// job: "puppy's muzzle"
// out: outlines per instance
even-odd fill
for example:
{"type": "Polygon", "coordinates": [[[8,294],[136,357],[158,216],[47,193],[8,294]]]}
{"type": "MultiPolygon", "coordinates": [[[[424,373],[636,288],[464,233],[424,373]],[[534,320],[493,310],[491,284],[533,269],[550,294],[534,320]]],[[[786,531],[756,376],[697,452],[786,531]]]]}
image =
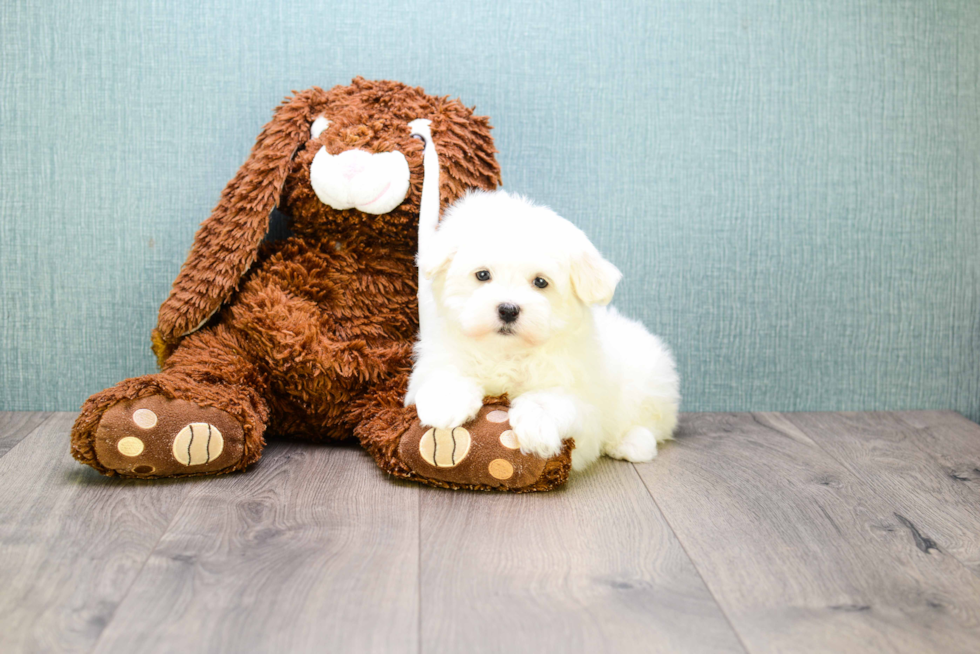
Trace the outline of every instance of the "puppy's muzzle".
{"type": "Polygon", "coordinates": [[[512,324],[517,320],[520,313],[520,308],[518,305],[511,303],[502,303],[497,306],[497,312],[500,320],[506,324],[512,324]]]}
{"type": "Polygon", "coordinates": [[[355,208],[366,213],[377,215],[387,213],[399,205],[406,198],[409,188],[410,173],[407,161],[401,152],[371,153],[358,149],[348,150],[336,155],[329,154],[324,146],[315,155],[310,170],[311,185],[319,200],[337,210],[355,208]]]}

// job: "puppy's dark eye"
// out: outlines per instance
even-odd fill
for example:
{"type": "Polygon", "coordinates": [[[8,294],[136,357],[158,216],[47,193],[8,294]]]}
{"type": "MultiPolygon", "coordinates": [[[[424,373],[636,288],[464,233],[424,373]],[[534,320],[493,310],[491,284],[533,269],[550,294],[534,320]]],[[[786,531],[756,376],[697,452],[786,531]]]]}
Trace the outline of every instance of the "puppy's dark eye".
{"type": "Polygon", "coordinates": [[[481,270],[477,272],[476,271],[475,276],[477,280],[483,282],[488,281],[492,278],[488,270],[481,270]]]}
{"type": "Polygon", "coordinates": [[[540,289],[545,289],[548,285],[548,281],[541,277],[536,277],[532,282],[534,286],[540,289]]]}

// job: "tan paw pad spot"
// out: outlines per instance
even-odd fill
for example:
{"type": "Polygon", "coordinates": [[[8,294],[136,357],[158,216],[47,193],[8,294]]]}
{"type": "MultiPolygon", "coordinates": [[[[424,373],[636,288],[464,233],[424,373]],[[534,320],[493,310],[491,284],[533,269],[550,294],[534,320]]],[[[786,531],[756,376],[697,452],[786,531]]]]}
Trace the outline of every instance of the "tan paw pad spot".
{"type": "Polygon", "coordinates": [[[509,416],[508,411],[502,410],[494,410],[487,413],[485,417],[487,421],[495,423],[502,423],[507,422],[509,416]]]}
{"type": "Polygon", "coordinates": [[[132,416],[133,422],[139,427],[143,429],[150,429],[156,426],[157,422],[157,416],[153,411],[144,408],[135,411],[132,416]]]}
{"type": "Polygon", "coordinates": [[[217,458],[222,452],[224,441],[220,431],[214,425],[199,422],[187,425],[178,433],[173,443],[173,456],[180,463],[186,466],[203,465],[217,458]]]}
{"type": "Polygon", "coordinates": [[[118,451],[125,456],[129,457],[133,457],[137,456],[143,452],[145,448],[144,443],[138,438],[130,436],[120,439],[117,445],[118,451]]]}
{"type": "Polygon", "coordinates": [[[468,453],[471,445],[471,438],[469,433],[465,428],[458,427],[451,430],[443,429],[430,429],[424,434],[419,443],[419,451],[423,459],[431,465],[443,468],[454,467],[464,460],[468,453]]]}
{"type": "Polygon", "coordinates": [[[513,476],[514,472],[513,464],[503,459],[495,459],[490,462],[488,466],[489,473],[495,478],[501,480],[506,480],[513,476]]]}
{"type": "Polygon", "coordinates": [[[500,443],[506,448],[514,450],[519,449],[520,445],[516,433],[512,430],[506,430],[499,436],[500,443]]]}

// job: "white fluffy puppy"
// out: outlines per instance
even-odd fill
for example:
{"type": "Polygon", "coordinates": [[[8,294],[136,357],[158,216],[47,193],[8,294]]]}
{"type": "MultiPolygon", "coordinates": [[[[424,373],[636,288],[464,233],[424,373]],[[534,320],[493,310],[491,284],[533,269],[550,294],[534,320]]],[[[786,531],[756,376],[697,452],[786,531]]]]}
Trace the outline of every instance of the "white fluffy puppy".
{"type": "Polygon", "coordinates": [[[416,350],[416,360],[405,403],[416,404],[421,423],[444,430],[461,425],[476,416],[485,395],[507,394],[511,397],[510,422],[523,451],[547,458],[560,452],[563,439],[574,438],[573,469],[582,470],[603,454],[640,463],[656,456],[658,442],[670,438],[677,421],[679,394],[675,364],[667,347],[643,326],[604,306],[610,302],[622,273],[602,257],[583,232],[551,210],[515,195],[499,192],[471,192],[448,209],[438,230],[419,253],[420,274],[428,283],[420,284],[420,311],[425,320],[416,350]]]}

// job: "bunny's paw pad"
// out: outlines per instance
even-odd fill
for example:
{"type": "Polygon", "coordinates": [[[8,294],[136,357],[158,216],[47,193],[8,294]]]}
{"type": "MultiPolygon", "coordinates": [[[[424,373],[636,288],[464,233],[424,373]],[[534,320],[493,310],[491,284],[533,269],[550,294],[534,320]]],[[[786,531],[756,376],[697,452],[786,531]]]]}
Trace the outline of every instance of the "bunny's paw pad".
{"type": "Polygon", "coordinates": [[[419,480],[439,486],[485,490],[507,490],[514,491],[547,490],[564,482],[568,472],[570,444],[557,456],[546,459],[522,453],[516,436],[509,422],[508,406],[504,404],[486,404],[472,421],[452,429],[437,429],[425,426],[416,421],[403,436],[398,447],[398,456],[419,480]]]}
{"type": "Polygon", "coordinates": [[[108,409],[103,415],[95,435],[95,452],[100,463],[120,476],[150,478],[212,474],[230,469],[242,458],[244,447],[243,429],[237,420],[227,413],[212,407],[200,407],[192,402],[156,395],[135,400],[122,401],[108,409]]]}

